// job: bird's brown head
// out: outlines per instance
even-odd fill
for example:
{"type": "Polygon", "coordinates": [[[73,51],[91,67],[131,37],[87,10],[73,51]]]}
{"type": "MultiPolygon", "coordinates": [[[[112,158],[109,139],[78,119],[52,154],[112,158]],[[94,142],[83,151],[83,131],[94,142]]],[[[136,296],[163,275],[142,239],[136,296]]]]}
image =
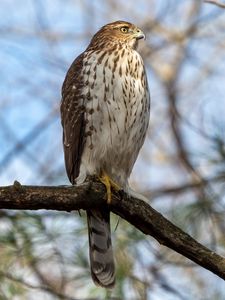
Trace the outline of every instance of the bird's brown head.
{"type": "Polygon", "coordinates": [[[94,48],[109,47],[118,44],[125,44],[130,47],[132,48],[136,48],[137,46],[138,40],[141,39],[145,38],[145,36],[143,32],[136,26],[128,22],[122,21],[115,21],[117,22],[110,23],[104,26],[94,35],[88,48],[94,48]]]}

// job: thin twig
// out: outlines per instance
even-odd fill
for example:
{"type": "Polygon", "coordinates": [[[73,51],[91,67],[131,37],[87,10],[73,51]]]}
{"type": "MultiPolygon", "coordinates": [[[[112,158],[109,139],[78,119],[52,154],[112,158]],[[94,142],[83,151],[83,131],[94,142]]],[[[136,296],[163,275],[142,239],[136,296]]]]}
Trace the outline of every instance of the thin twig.
{"type": "Polygon", "coordinates": [[[204,0],[205,3],[209,3],[217,6],[221,8],[225,8],[225,3],[223,3],[213,0],[204,0]]]}

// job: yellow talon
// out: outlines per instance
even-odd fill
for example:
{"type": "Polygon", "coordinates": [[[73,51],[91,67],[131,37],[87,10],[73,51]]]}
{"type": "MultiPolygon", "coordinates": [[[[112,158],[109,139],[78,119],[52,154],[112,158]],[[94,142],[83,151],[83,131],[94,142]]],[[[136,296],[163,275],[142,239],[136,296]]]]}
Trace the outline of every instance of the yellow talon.
{"type": "Polygon", "coordinates": [[[115,183],[107,174],[103,172],[101,176],[99,178],[100,181],[105,185],[107,193],[107,204],[110,204],[112,199],[112,195],[111,188],[112,187],[117,191],[119,191],[121,189],[118,184],[115,183]]]}

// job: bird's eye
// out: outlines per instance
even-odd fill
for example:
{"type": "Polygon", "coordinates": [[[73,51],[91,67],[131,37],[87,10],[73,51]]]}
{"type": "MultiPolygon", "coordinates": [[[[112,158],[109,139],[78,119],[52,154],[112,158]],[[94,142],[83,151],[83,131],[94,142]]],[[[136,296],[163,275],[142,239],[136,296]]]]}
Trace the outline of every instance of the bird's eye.
{"type": "Polygon", "coordinates": [[[128,29],[130,28],[127,27],[121,27],[120,29],[122,33],[128,33],[128,29]]]}

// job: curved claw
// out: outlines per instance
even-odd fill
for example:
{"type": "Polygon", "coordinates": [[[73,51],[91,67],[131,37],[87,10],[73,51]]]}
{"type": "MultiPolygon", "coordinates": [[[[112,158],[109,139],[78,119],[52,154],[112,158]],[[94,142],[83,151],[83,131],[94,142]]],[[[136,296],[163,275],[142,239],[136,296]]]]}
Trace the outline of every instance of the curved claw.
{"type": "Polygon", "coordinates": [[[107,174],[103,172],[101,176],[99,176],[99,180],[105,185],[107,193],[107,204],[110,204],[112,199],[112,196],[111,187],[117,191],[121,190],[121,187],[110,178],[107,174]]]}

